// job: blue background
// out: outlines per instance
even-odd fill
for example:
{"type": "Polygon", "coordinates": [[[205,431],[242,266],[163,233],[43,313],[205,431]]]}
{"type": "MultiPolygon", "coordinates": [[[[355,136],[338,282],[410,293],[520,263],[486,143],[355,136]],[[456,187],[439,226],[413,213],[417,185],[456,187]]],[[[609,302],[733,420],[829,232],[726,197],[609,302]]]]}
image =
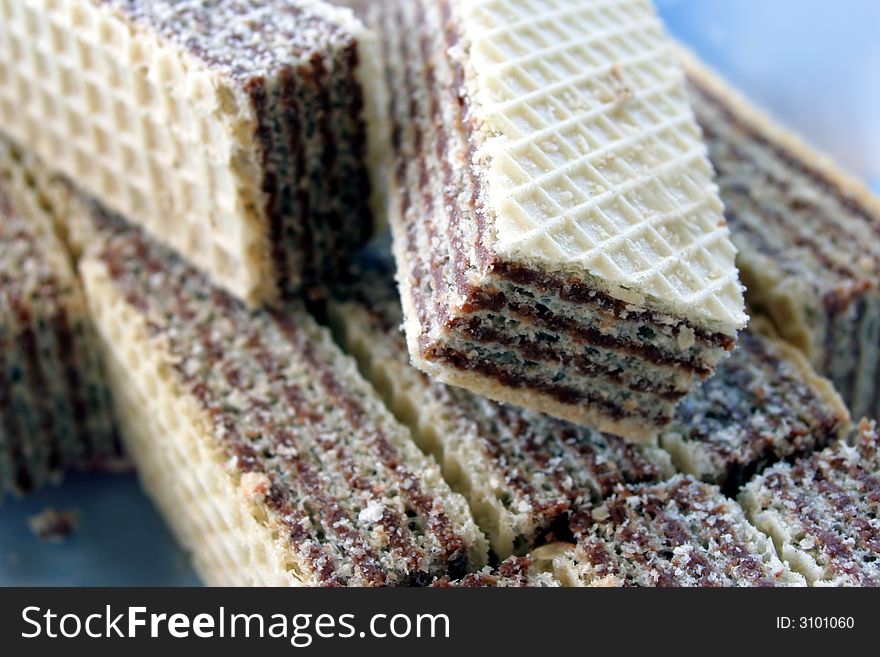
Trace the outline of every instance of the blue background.
{"type": "MultiPolygon", "coordinates": [[[[880,47],[876,29],[880,24],[880,1],[862,0],[658,0],[658,5],[670,31],[767,109],[836,157],[846,168],[872,182],[875,190],[880,193],[880,47]]],[[[68,477],[63,486],[46,490],[22,500],[8,500],[0,506],[0,585],[190,585],[199,583],[184,554],[177,548],[150,502],[143,496],[134,475],[88,477],[77,475],[68,477]],[[75,534],[62,545],[49,544],[32,537],[26,519],[47,507],[78,511],[80,518],[75,534]]]]}

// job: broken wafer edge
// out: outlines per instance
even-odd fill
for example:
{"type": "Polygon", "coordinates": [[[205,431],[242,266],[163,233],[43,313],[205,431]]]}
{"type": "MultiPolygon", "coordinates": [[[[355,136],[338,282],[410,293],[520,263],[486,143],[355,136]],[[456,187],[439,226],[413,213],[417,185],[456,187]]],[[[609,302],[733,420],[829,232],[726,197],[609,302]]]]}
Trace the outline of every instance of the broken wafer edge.
{"type": "Polygon", "coordinates": [[[663,483],[622,487],[602,505],[573,515],[574,543],[556,543],[538,548],[529,555],[535,571],[551,573],[563,587],[698,586],[805,586],[805,579],[779,558],[772,541],[751,524],[738,504],[722,495],[717,487],[698,482],[687,476],[680,475],[663,483]]]}
{"type": "Polygon", "coordinates": [[[880,509],[880,442],[876,422],[863,420],[849,438],[793,463],[780,463],[746,485],[738,498],[753,523],[773,540],[780,555],[813,586],[880,586],[880,545],[877,541],[880,509]]]}

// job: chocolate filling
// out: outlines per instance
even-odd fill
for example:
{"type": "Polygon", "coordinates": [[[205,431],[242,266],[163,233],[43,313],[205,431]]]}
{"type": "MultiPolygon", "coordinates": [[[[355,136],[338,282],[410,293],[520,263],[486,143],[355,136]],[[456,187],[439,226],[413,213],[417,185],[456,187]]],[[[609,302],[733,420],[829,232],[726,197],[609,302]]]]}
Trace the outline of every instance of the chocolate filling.
{"type": "MultiPolygon", "coordinates": [[[[487,361],[473,358],[469,355],[445,346],[440,345],[428,349],[431,360],[443,363],[455,369],[477,373],[510,388],[527,389],[546,395],[563,404],[575,406],[582,405],[599,408],[606,415],[616,421],[627,419],[643,418],[643,414],[628,412],[619,405],[590,393],[581,391],[569,386],[555,384],[544,379],[523,376],[487,361]]],[[[670,418],[652,418],[653,423],[663,426],[670,422],[670,418]]]]}

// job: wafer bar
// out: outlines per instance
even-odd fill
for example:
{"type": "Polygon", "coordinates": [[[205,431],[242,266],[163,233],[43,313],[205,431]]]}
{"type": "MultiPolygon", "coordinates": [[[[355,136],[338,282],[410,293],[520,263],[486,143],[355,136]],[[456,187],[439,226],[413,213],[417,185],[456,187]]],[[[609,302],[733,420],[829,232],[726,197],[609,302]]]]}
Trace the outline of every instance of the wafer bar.
{"type": "Polygon", "coordinates": [[[252,312],[179,259],[134,230],[101,230],[105,237],[89,249],[80,267],[116,395],[124,437],[145,486],[207,583],[214,585],[344,585],[357,586],[427,584],[444,575],[456,579],[486,565],[486,543],[462,497],[452,493],[441,477],[439,467],[415,446],[408,431],[395,421],[352,362],[339,351],[326,332],[298,307],[252,312]]]}
{"type": "Polygon", "coordinates": [[[400,420],[410,426],[419,445],[437,458],[449,483],[466,497],[478,523],[489,538],[492,550],[500,559],[523,553],[559,534],[567,535],[565,520],[571,510],[609,496],[618,484],[658,481],[673,474],[669,456],[656,447],[632,445],[622,439],[510,405],[494,402],[462,389],[441,384],[410,365],[405,338],[401,330],[402,312],[390,264],[381,252],[372,252],[362,261],[357,281],[331,298],[329,316],[339,342],[358,359],[362,372],[371,380],[400,420]]]}
{"type": "Polygon", "coordinates": [[[693,102],[715,166],[734,240],[740,250],[738,262],[748,289],[748,304],[757,312],[770,317],[780,335],[804,351],[817,370],[831,379],[855,417],[880,414],[880,202],[865,187],[763,114],[688,53],[681,53],[690,81],[693,102]]]}
{"type": "Polygon", "coordinates": [[[730,496],[735,496],[743,484],[775,462],[804,455],[821,449],[844,436],[850,429],[849,413],[839,395],[827,379],[816,374],[802,353],[789,344],[771,336],[765,321],[753,321],[748,331],[741,336],[738,347],[711,378],[679,404],[672,424],[661,435],[661,445],[670,452],[677,469],[704,481],[717,484],[730,496]]]}
{"type": "Polygon", "coordinates": [[[318,0],[0,0],[0,130],[28,147],[91,194],[184,255],[223,287],[251,304],[271,301],[328,277],[371,230],[369,173],[387,142],[377,104],[382,89],[373,89],[375,52],[370,35],[349,10],[318,0]]]}
{"type": "Polygon", "coordinates": [[[390,88],[399,89],[390,106],[395,159],[390,182],[390,214],[409,348],[414,365],[436,378],[480,394],[638,440],[648,438],[671,419],[675,403],[724,359],[746,321],[735,257],[703,143],[689,105],[684,78],[659,21],[648,0],[397,1],[374,3],[370,22],[381,32],[390,88]]]}
{"type": "Polygon", "coordinates": [[[874,423],[863,421],[853,436],[795,464],[779,464],[749,484],[739,498],[754,525],[772,537],[783,557],[814,586],[880,586],[880,440],[874,423]]]}
{"type": "Polygon", "coordinates": [[[0,139],[0,498],[9,493],[25,493],[50,482],[57,482],[65,469],[96,469],[120,465],[122,460],[107,388],[81,290],[64,247],[54,233],[51,212],[44,207],[37,188],[33,187],[28,163],[5,142],[0,139]]]}
{"type": "Polygon", "coordinates": [[[568,546],[559,544],[540,549],[537,557],[549,562],[555,575],[564,586],[711,587],[733,587],[805,586],[804,579],[779,558],[771,540],[750,524],[739,505],[722,495],[717,487],[699,482],[688,476],[679,475],[662,484],[623,487],[603,505],[574,515],[570,523],[576,543],[568,546]]]}

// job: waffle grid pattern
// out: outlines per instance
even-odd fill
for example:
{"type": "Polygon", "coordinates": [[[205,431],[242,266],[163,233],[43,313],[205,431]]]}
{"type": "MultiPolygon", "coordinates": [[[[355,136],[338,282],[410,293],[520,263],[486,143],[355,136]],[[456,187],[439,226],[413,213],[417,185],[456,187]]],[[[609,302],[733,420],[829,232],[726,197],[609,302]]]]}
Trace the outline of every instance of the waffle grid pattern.
{"type": "Polygon", "coordinates": [[[742,293],[734,263],[735,256],[698,127],[689,106],[685,85],[661,26],[649,4],[642,0],[519,0],[512,2],[484,0],[466,4],[463,25],[470,44],[470,66],[478,101],[475,118],[488,139],[480,156],[489,161],[488,194],[497,211],[495,252],[502,257],[531,260],[570,273],[591,273],[612,287],[629,288],[677,311],[737,330],[744,324],[742,293]]]}
{"type": "Polygon", "coordinates": [[[252,116],[234,90],[213,78],[208,70],[142,30],[136,30],[111,12],[89,0],[0,0],[0,122],[5,130],[115,210],[146,226],[151,232],[191,258],[236,294],[247,299],[267,293],[260,287],[267,285],[264,239],[255,214],[260,198],[252,138],[252,116]]]}

